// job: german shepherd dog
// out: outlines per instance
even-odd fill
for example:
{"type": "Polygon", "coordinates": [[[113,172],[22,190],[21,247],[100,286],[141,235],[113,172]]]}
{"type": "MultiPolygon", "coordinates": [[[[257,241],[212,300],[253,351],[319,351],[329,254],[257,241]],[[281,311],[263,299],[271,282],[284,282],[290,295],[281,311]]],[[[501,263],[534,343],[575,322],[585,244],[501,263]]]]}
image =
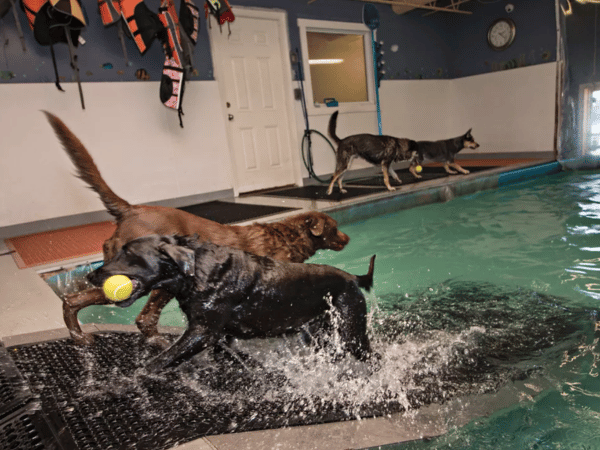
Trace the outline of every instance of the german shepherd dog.
{"type": "Polygon", "coordinates": [[[424,159],[442,162],[445,170],[448,174],[456,174],[459,172],[466,174],[471,173],[454,161],[456,154],[465,148],[476,149],[480,146],[474,139],[471,133],[472,129],[469,129],[464,135],[449,139],[437,141],[416,141],[417,151],[416,157],[412,159],[409,170],[417,179],[422,177],[416,173],[415,167],[422,164],[424,159]],[[451,167],[458,171],[452,170],[451,167]]]}
{"type": "Polygon", "coordinates": [[[390,192],[396,189],[390,185],[389,178],[390,174],[398,183],[402,183],[397,174],[389,168],[393,162],[413,159],[417,154],[416,142],[409,139],[367,134],[359,134],[340,139],[335,133],[337,121],[338,111],[334,111],[330,119],[328,129],[329,134],[338,146],[336,153],[336,169],[327,191],[328,196],[332,193],[334,184],[337,180],[341,193],[347,192],[342,186],[343,175],[348,169],[353,159],[358,156],[374,165],[381,165],[385,185],[390,192]]]}

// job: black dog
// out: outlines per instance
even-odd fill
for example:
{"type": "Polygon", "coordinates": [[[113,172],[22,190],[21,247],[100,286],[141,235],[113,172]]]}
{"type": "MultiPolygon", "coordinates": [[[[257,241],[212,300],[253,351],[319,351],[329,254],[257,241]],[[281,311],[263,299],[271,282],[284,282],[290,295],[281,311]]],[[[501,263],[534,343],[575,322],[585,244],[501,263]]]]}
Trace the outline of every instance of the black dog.
{"type": "Polygon", "coordinates": [[[156,371],[178,364],[209,347],[214,347],[231,338],[260,338],[276,336],[296,330],[313,319],[326,313],[332,306],[339,315],[336,325],[345,350],[363,362],[371,357],[371,348],[366,333],[366,301],[359,288],[370,289],[372,285],[374,256],[371,260],[368,274],[361,276],[354,276],[331,266],[284,262],[186,237],[150,235],[127,242],[115,257],[89,275],[90,282],[100,287],[108,277],[118,274],[126,275],[132,280],[134,287],[131,297],[117,304],[125,308],[154,289],[164,289],[176,298],[188,321],[188,328],[174,344],[149,362],[147,370],[156,371]]]}
{"type": "Polygon", "coordinates": [[[446,172],[450,174],[458,173],[450,168],[450,166],[464,174],[471,173],[454,161],[456,154],[465,148],[476,149],[480,146],[474,139],[471,133],[471,128],[464,135],[445,140],[435,141],[419,141],[416,143],[417,147],[417,155],[411,162],[409,170],[415,177],[420,178],[415,169],[417,165],[421,165],[424,159],[443,162],[443,166],[446,172]]]}
{"type": "Polygon", "coordinates": [[[332,193],[334,184],[337,180],[341,193],[347,192],[342,186],[343,175],[348,169],[352,160],[357,156],[374,165],[381,165],[385,184],[388,190],[396,190],[390,185],[389,178],[390,174],[398,183],[402,183],[397,174],[389,166],[394,162],[413,159],[417,154],[416,142],[408,139],[367,134],[357,134],[341,139],[335,134],[338,112],[336,110],[330,118],[328,130],[330,136],[338,146],[336,153],[336,169],[327,191],[328,196],[332,193]]]}

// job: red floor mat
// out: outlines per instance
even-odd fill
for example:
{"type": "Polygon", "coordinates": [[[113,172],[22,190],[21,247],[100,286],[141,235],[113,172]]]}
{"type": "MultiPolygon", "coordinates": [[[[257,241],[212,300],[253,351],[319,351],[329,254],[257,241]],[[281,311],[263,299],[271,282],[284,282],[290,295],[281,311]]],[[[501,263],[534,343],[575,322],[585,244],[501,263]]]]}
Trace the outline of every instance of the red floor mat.
{"type": "Polygon", "coordinates": [[[102,245],[115,231],[116,225],[112,222],[103,222],[66,228],[52,231],[33,234],[10,238],[5,240],[7,247],[11,250],[14,258],[19,268],[26,268],[58,262],[74,258],[87,256],[102,252],[102,245]]]}

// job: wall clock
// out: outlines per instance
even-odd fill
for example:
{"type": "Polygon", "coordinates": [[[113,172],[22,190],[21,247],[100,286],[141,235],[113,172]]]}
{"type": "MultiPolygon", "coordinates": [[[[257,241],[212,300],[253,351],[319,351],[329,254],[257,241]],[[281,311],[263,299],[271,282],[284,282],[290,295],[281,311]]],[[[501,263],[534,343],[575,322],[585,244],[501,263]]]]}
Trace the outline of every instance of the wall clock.
{"type": "Polygon", "coordinates": [[[516,33],[516,28],[515,24],[511,19],[505,18],[501,18],[494,21],[490,26],[488,30],[487,39],[489,46],[493,49],[499,51],[505,50],[507,48],[513,43],[516,33]]]}

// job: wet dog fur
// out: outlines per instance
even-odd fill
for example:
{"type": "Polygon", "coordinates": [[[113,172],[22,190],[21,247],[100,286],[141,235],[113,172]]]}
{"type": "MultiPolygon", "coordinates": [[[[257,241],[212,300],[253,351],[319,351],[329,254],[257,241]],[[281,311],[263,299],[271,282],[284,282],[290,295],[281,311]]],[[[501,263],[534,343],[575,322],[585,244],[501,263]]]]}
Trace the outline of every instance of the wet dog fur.
{"type": "Polygon", "coordinates": [[[334,323],[341,341],[343,351],[364,362],[373,357],[367,333],[367,310],[365,298],[360,288],[370,290],[373,283],[374,257],[373,255],[367,275],[355,276],[331,266],[285,262],[197,240],[189,237],[150,235],[127,242],[114,257],[87,277],[95,286],[102,286],[106,279],[117,274],[129,277],[135,287],[130,298],[116,304],[125,308],[152,290],[160,289],[177,298],[181,309],[187,318],[188,327],[179,339],[147,364],[147,369],[154,372],[177,365],[203,350],[228,341],[232,338],[244,339],[273,337],[299,330],[304,325],[334,309],[337,315],[334,323]]]}
{"type": "Polygon", "coordinates": [[[388,190],[392,191],[396,189],[390,185],[389,174],[399,183],[402,183],[395,171],[389,167],[394,162],[409,160],[415,157],[417,150],[415,141],[409,139],[367,134],[359,134],[340,139],[336,134],[338,111],[334,111],[329,121],[328,132],[337,145],[336,156],[336,168],[326,194],[331,195],[336,180],[342,194],[347,192],[342,185],[342,179],[344,174],[348,169],[353,159],[359,157],[374,165],[380,165],[383,173],[384,183],[388,190]]]}
{"type": "Polygon", "coordinates": [[[450,174],[456,174],[459,172],[463,174],[471,173],[455,162],[455,157],[457,153],[466,148],[471,149],[476,149],[480,146],[474,139],[472,133],[470,128],[465,134],[454,138],[437,141],[417,141],[417,155],[412,159],[408,170],[417,178],[422,178],[416,171],[416,167],[422,164],[424,160],[441,161],[446,172],[450,174]]]}
{"type": "MultiPolygon", "coordinates": [[[[286,261],[303,262],[321,249],[342,250],[349,241],[349,237],[338,230],[336,220],[318,211],[296,215],[274,223],[257,223],[246,226],[223,225],[174,208],[131,204],[114,193],[103,179],[90,154],[81,142],[58,117],[45,112],[49,122],[77,170],[77,175],[97,193],[107,210],[115,219],[117,227],[113,235],[103,243],[103,252],[105,262],[114,257],[127,242],[145,235],[160,234],[197,235],[200,240],[244,250],[259,255],[286,261]]],[[[101,289],[95,288],[63,296],[63,318],[72,338],[79,344],[92,344],[93,336],[82,331],[77,316],[78,312],[87,306],[109,304],[101,289]]],[[[161,311],[172,298],[167,292],[159,289],[152,292],[145,306],[136,319],[137,326],[149,341],[163,347],[169,344],[158,333],[158,322],[161,311]]]]}

